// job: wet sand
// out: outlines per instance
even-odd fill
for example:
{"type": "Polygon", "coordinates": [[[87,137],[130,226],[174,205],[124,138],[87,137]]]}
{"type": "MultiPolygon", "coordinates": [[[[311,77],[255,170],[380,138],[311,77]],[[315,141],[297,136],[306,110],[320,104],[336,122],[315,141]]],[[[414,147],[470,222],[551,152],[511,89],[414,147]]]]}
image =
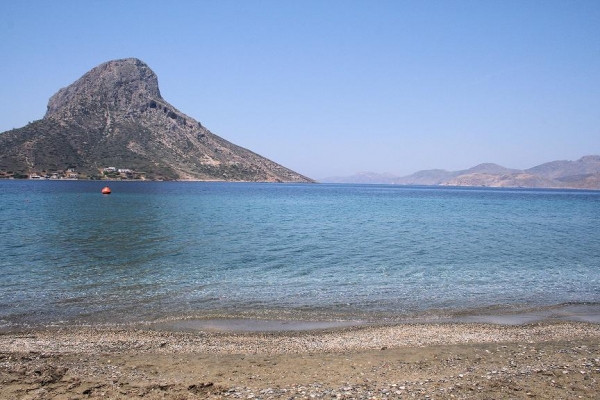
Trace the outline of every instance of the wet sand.
{"type": "Polygon", "coordinates": [[[265,332],[197,332],[85,327],[0,334],[0,399],[164,398],[173,399],[230,398],[248,399],[305,398],[470,398],[596,398],[600,390],[600,325],[580,322],[558,322],[547,321],[521,325],[499,325],[475,323],[407,324],[388,326],[364,326],[323,330],[265,332]]]}

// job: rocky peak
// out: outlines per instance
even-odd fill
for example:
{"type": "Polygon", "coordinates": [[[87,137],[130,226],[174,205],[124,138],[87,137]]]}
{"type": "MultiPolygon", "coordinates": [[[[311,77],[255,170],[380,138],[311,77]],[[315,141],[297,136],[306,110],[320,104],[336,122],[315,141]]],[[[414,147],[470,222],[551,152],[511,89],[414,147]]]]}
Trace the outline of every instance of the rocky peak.
{"type": "Polygon", "coordinates": [[[92,69],[71,85],[61,89],[50,98],[45,118],[71,116],[79,114],[86,114],[97,107],[107,108],[111,111],[138,109],[145,107],[152,100],[162,100],[159,89],[157,75],[143,62],[136,57],[106,62],[92,69]]]}
{"type": "Polygon", "coordinates": [[[199,122],[178,110],[161,97],[157,76],[143,61],[133,58],[106,62],[92,69],[68,87],[61,89],[49,100],[47,112],[43,119],[0,136],[0,174],[38,175],[50,172],[62,172],[75,168],[80,177],[115,177],[102,168],[114,167],[132,172],[125,178],[144,179],[158,179],[311,182],[310,179],[230,142],[212,133],[199,122]]]}

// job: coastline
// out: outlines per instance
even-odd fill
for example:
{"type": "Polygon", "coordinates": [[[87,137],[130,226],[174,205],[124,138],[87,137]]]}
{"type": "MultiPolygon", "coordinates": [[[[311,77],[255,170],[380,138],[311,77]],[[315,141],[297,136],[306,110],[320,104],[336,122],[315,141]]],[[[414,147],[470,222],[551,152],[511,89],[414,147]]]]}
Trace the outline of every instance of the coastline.
{"type": "Polygon", "coordinates": [[[361,326],[299,331],[248,332],[165,331],[132,328],[78,327],[30,330],[0,334],[0,398],[197,398],[402,398],[406,397],[471,398],[590,398],[600,391],[600,325],[582,322],[542,321],[520,325],[503,325],[484,323],[432,323],[361,326]]]}

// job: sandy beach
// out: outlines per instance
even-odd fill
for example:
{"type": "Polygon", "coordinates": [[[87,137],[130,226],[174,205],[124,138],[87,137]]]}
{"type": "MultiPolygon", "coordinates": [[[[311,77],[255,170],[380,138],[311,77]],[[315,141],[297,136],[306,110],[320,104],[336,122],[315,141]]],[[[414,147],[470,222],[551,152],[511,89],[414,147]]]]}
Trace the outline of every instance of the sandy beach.
{"type": "Polygon", "coordinates": [[[574,322],[540,322],[526,325],[460,324],[406,324],[391,326],[367,326],[313,331],[259,332],[181,332],[134,329],[83,327],[0,334],[0,399],[75,399],[96,398],[201,399],[205,398],[272,399],[354,398],[359,399],[414,398],[467,398],[471,399],[514,398],[596,398],[600,392],[600,325],[574,322]]]}

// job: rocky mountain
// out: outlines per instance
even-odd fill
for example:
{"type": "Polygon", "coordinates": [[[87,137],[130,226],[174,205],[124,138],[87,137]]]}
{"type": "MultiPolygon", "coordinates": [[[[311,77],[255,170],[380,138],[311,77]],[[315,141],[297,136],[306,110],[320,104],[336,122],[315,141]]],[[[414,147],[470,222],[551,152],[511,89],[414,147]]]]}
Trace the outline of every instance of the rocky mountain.
{"type": "Polygon", "coordinates": [[[378,183],[412,185],[476,186],[497,187],[561,188],[600,189],[600,156],[590,155],[575,161],[554,161],[521,171],[522,170],[511,169],[495,164],[485,163],[462,171],[449,171],[437,169],[433,170],[423,170],[407,176],[401,177],[388,174],[362,173],[348,177],[324,178],[321,182],[342,183],[378,183]],[[361,182],[357,181],[356,177],[362,177],[361,182]],[[368,181],[368,177],[376,178],[368,181]],[[386,180],[379,178],[385,176],[386,180]]]}
{"type": "Polygon", "coordinates": [[[142,61],[132,58],[106,62],[94,68],[68,87],[61,89],[49,99],[46,116],[23,127],[0,134],[0,177],[61,177],[98,178],[102,177],[152,179],[294,182],[312,182],[312,180],[213,134],[199,122],[178,110],[161,97],[156,74],[142,61]]]}

